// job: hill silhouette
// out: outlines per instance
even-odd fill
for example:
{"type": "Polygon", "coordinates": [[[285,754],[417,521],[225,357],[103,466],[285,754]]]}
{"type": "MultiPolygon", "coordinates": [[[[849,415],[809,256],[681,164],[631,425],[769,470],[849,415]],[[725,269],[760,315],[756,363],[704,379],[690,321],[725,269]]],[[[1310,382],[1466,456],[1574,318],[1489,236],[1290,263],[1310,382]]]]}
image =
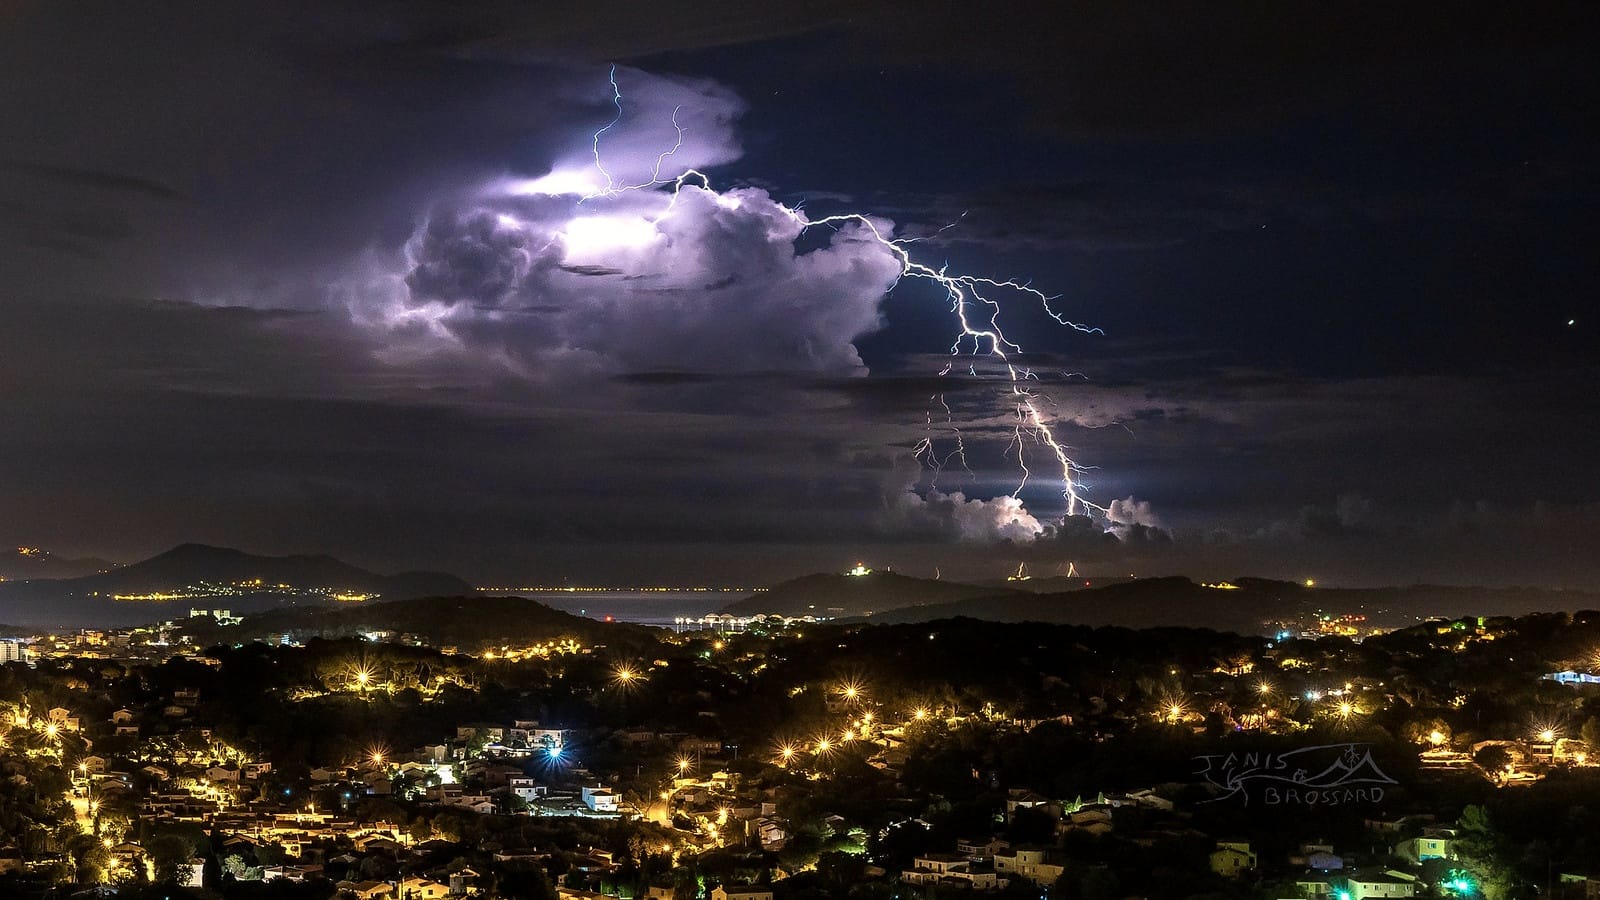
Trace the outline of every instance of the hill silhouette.
{"type": "Polygon", "coordinates": [[[18,548],[0,552],[0,580],[15,581],[74,578],[93,574],[114,568],[114,563],[98,558],[71,558],[59,556],[46,550],[27,548],[18,548]]]}
{"type": "Polygon", "coordinates": [[[180,627],[198,645],[277,639],[285,635],[300,641],[316,638],[339,638],[376,633],[408,635],[434,647],[453,646],[470,653],[505,646],[518,647],[570,637],[587,646],[602,644],[612,647],[640,648],[657,644],[656,629],[626,623],[604,622],[567,613],[530,599],[514,596],[470,596],[423,597],[351,605],[278,608],[246,616],[239,625],[219,626],[209,616],[189,620],[180,627]]]}
{"type": "Polygon", "coordinates": [[[260,611],[278,606],[331,604],[335,594],[352,594],[387,600],[470,594],[473,587],[451,574],[420,572],[380,575],[323,555],[259,556],[235,549],[185,543],[150,559],[101,573],[76,578],[0,583],[0,599],[8,618],[17,625],[49,628],[126,626],[186,616],[189,607],[225,607],[237,613],[260,611]]]}
{"type": "Polygon", "coordinates": [[[1368,624],[1399,628],[1427,619],[1472,616],[1518,616],[1536,612],[1573,611],[1600,607],[1600,592],[1516,588],[1450,587],[1423,585],[1363,589],[1313,588],[1290,582],[1256,578],[1235,578],[1227,590],[1204,586],[1181,576],[1143,579],[1064,592],[978,597],[944,603],[902,607],[857,619],[875,623],[906,623],[960,617],[1002,622],[1027,622],[1144,628],[1168,626],[1200,627],[1246,634],[1264,633],[1268,622],[1307,618],[1320,613],[1365,615],[1368,624]]]}
{"type": "Polygon", "coordinates": [[[890,572],[875,571],[864,575],[822,573],[805,576],[778,584],[766,592],[755,594],[724,607],[722,612],[734,615],[774,614],[799,617],[808,616],[835,618],[866,616],[907,607],[956,603],[973,599],[1017,595],[1017,591],[946,581],[914,578],[890,572]]]}

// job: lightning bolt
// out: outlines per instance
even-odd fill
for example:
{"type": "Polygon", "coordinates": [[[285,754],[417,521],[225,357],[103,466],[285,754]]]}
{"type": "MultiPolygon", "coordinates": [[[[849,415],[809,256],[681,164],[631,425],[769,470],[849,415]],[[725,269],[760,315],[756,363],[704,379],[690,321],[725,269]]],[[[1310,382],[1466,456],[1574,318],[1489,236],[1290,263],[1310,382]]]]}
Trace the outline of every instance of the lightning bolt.
{"type": "Polygon", "coordinates": [[[941,455],[937,450],[934,435],[936,429],[931,406],[925,416],[926,434],[913,448],[913,456],[923,461],[931,473],[928,482],[929,489],[936,489],[940,475],[953,458],[958,461],[971,480],[976,480],[976,476],[968,464],[964,435],[954,421],[953,413],[942,394],[936,394],[929,398],[931,403],[937,403],[943,408],[945,415],[944,429],[953,435],[953,449],[941,455]]]}
{"type": "Polygon", "coordinates": [[[613,119],[594,133],[592,143],[592,153],[596,169],[606,178],[607,191],[613,188],[615,181],[604,165],[600,149],[601,138],[607,132],[620,123],[623,115],[622,96],[620,88],[616,78],[616,66],[612,65],[609,72],[609,82],[612,88],[613,102],[616,111],[613,119]]]}
{"type": "MultiPolygon", "coordinates": [[[[1070,321],[1050,305],[1060,297],[1047,295],[1025,282],[949,273],[946,268],[936,269],[913,258],[907,246],[918,239],[898,239],[884,235],[875,221],[862,213],[844,213],[812,220],[797,211],[786,210],[804,229],[850,223],[863,228],[900,260],[900,280],[915,278],[933,282],[944,290],[960,329],[950,348],[951,357],[961,356],[970,341],[970,356],[986,355],[1000,362],[1006,371],[1018,419],[1010,447],[1014,448],[1022,475],[1011,496],[1018,497],[1032,476],[1023,454],[1024,435],[1047,448],[1059,471],[1067,516],[1105,512],[1105,508],[1086,499],[1080,491],[1080,475],[1086,468],[1073,461],[1038,407],[1040,397],[1024,383],[1034,377],[1030,371],[1018,368],[1011,356],[1022,353],[1022,347],[1006,337],[998,323],[1001,307],[994,297],[996,291],[1014,293],[1033,298],[1054,321],[1085,334],[1104,334],[1101,329],[1070,321]],[[988,310],[987,318],[974,325],[975,315],[982,316],[984,307],[988,310]]],[[[969,366],[969,374],[976,376],[976,366],[969,366]]],[[[948,365],[941,374],[949,373],[948,365]]]]}
{"type": "MultiPolygon", "coordinates": [[[[1052,470],[1058,472],[1066,515],[1105,514],[1106,508],[1087,499],[1082,492],[1082,474],[1090,468],[1074,461],[1039,407],[1047,398],[1030,388],[1027,382],[1039,380],[1030,369],[1018,367],[1013,358],[1024,349],[1005,335],[999,323],[1002,308],[998,298],[1012,296],[1033,302],[1056,323],[1084,334],[1103,334],[1103,330],[1067,319],[1053,304],[1061,298],[1033,287],[1031,281],[1004,280],[951,272],[945,267],[935,268],[912,257],[910,247],[954,228],[967,213],[930,235],[898,238],[884,232],[877,220],[864,213],[848,212],[811,219],[800,204],[791,207],[778,203],[778,208],[804,232],[821,227],[837,230],[854,225],[899,261],[900,271],[889,291],[908,278],[930,282],[942,290],[959,329],[949,349],[952,360],[938,374],[948,376],[957,357],[986,357],[1000,364],[1015,412],[1015,424],[1005,452],[1015,454],[1022,475],[1010,496],[1017,498],[1033,477],[1024,449],[1029,442],[1042,448],[1052,470]]],[[[614,64],[609,73],[615,116],[592,134],[592,153],[597,171],[605,178],[605,186],[583,196],[582,201],[614,197],[630,192],[666,188],[667,202],[650,223],[657,224],[674,212],[680,192],[691,186],[716,195],[709,176],[695,168],[686,168],[672,177],[664,177],[661,170],[683,145],[685,133],[678,116],[681,106],[673,110],[671,121],[677,135],[674,144],[657,155],[648,181],[621,184],[603,164],[602,140],[623,118],[623,100],[614,64]]],[[[946,412],[947,427],[954,433],[955,449],[941,456],[934,448],[932,413],[928,413],[929,434],[911,448],[914,455],[932,470],[934,481],[952,459],[958,459],[970,476],[964,439],[942,394],[936,397],[946,412]]],[[[976,363],[968,363],[968,376],[980,379],[976,363]]]]}

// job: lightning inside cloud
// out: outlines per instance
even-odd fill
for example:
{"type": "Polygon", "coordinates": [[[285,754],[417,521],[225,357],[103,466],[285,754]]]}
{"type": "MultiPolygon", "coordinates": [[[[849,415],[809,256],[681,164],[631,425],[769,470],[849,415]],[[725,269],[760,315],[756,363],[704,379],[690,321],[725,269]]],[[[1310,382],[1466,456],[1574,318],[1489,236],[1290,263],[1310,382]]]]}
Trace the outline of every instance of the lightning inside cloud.
{"type": "MultiPolygon", "coordinates": [[[[1061,326],[1087,333],[1099,330],[1066,319],[1055,298],[1023,282],[958,273],[925,262],[912,253],[920,238],[896,236],[893,222],[858,211],[814,217],[751,186],[716,190],[705,170],[739,157],[732,126],[744,107],[720,85],[612,68],[608,78],[612,116],[575,151],[537,178],[504,176],[436,207],[404,248],[402,260],[379,263],[348,300],[354,319],[392,334],[396,354],[426,354],[455,346],[533,380],[576,374],[702,370],[738,373],[792,371],[851,376],[867,374],[853,341],[882,327],[881,300],[900,283],[913,280],[937,286],[955,325],[944,376],[960,367],[969,377],[996,377],[1013,412],[1008,451],[1020,471],[1011,493],[983,501],[929,487],[917,498],[928,510],[943,509],[960,535],[1026,540],[1047,528],[1022,506],[1022,490],[1045,473],[1058,485],[1066,516],[1105,515],[1082,491],[1082,471],[1046,414],[1031,373],[1015,361],[1022,349],[1000,326],[1005,303],[1034,303],[1061,326]]],[[[969,473],[966,440],[944,404],[953,449],[938,449],[931,433],[912,453],[936,470],[957,459],[969,473]]]]}

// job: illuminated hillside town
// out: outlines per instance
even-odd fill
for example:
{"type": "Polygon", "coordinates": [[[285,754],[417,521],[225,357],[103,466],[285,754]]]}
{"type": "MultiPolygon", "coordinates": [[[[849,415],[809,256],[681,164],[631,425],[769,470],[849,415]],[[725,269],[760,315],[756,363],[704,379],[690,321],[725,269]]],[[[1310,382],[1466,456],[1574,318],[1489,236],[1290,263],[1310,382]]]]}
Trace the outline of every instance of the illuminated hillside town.
{"type": "MultiPolygon", "coordinates": [[[[1508,897],[1539,879],[1518,847],[1537,841],[1564,897],[1600,890],[1583,815],[1567,797],[1600,781],[1600,613],[1432,619],[1402,627],[1368,628],[1363,614],[1314,611],[1301,620],[1263,619],[1253,633],[944,619],[896,624],[814,615],[704,613],[658,627],[564,613],[532,599],[494,594],[356,603],[318,586],[322,603],[243,615],[207,606],[146,626],[14,633],[0,642],[0,755],[7,772],[1,882],[7,896],[64,896],[88,889],[183,890],[194,896],[358,897],[759,898],[864,897],[1508,897]]],[[[900,589],[900,577],[863,564],[744,596],[756,608],[789,606],[819,590],[900,589]]],[[[1246,594],[1253,586],[1211,583],[1192,590],[1246,594]]]]}
{"type": "Polygon", "coordinates": [[[1600,900],[1600,98],[1600,3],[748,2],[0,1],[0,900],[1600,900]]]}

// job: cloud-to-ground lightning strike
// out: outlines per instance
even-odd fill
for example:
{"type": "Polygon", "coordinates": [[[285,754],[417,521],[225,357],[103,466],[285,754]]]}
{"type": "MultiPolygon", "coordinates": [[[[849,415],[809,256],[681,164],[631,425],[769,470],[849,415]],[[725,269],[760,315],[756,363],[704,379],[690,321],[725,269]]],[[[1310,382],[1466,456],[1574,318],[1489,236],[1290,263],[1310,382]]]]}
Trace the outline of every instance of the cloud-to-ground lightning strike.
{"type": "MultiPolygon", "coordinates": [[[[897,238],[885,234],[878,220],[864,213],[850,212],[810,218],[800,207],[777,206],[803,233],[811,228],[856,226],[893,255],[901,268],[894,284],[909,277],[932,282],[943,289],[960,329],[950,348],[950,356],[988,356],[1004,368],[1017,419],[1007,453],[1014,452],[1022,475],[1011,496],[1016,499],[1034,476],[1023,448],[1029,439],[1043,448],[1059,473],[1066,515],[1104,514],[1107,509],[1082,495],[1080,475],[1086,469],[1072,459],[1039,407],[1044,398],[1025,384],[1037,379],[1030,370],[1019,368],[1012,358],[1023,349],[1005,336],[998,322],[1002,308],[995,295],[1008,293],[1033,299],[1054,322],[1083,333],[1103,333],[1100,329],[1071,321],[1051,305],[1058,297],[1045,294],[1027,282],[953,273],[913,259],[909,248],[926,237],[897,238]]],[[[666,204],[649,222],[654,226],[673,213],[682,190],[692,187],[716,195],[707,174],[688,167],[669,179],[661,176],[662,166],[684,145],[684,131],[675,108],[671,120],[677,136],[675,143],[657,156],[648,181],[622,184],[603,166],[602,139],[623,120],[622,92],[613,66],[609,78],[617,114],[593,134],[592,151],[595,167],[606,183],[583,196],[584,201],[665,187],[666,204]]],[[[937,471],[957,457],[968,472],[965,443],[946,404],[945,410],[956,440],[956,449],[941,458],[935,453],[931,436],[918,443],[912,452],[937,471]]],[[[979,377],[975,363],[970,365],[968,374],[979,377]]],[[[948,364],[939,374],[946,375],[952,370],[948,364]]]]}

